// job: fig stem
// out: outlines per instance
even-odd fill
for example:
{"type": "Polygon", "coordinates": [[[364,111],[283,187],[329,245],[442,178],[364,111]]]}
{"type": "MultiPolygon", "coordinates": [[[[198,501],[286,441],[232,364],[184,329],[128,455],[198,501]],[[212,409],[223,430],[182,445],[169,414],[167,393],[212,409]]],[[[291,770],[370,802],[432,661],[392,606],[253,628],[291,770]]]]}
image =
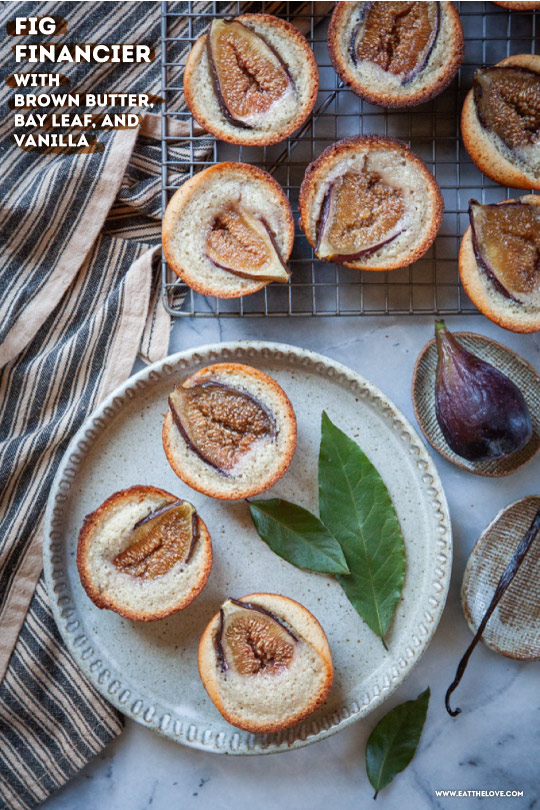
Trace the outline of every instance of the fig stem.
{"type": "Polygon", "coordinates": [[[447,342],[445,342],[445,338],[448,338],[450,342],[452,338],[446,327],[445,321],[443,319],[435,321],[435,334],[437,353],[439,362],[437,369],[437,376],[439,373],[439,365],[446,361],[449,366],[451,363],[451,356],[449,353],[449,347],[447,342]]]}
{"type": "Polygon", "coordinates": [[[435,331],[436,345],[439,362],[437,368],[437,376],[440,368],[444,363],[449,370],[454,364],[456,354],[462,353],[465,351],[445,325],[445,320],[435,320],[435,331]]]}
{"type": "Polygon", "coordinates": [[[445,696],[445,706],[449,715],[454,717],[461,713],[461,708],[452,709],[449,702],[450,697],[460,683],[472,653],[480,640],[484,630],[497,605],[518,571],[540,529],[540,507],[535,515],[529,528],[518,545],[512,557],[500,578],[489,606],[486,611],[472,641],[458,664],[455,677],[448,689],[445,696]]]}

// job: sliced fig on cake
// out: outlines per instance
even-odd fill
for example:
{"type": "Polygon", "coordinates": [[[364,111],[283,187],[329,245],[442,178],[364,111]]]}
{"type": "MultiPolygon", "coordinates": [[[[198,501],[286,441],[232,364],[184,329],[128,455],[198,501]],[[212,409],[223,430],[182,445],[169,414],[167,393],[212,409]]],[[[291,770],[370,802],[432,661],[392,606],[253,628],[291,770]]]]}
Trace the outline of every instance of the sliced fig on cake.
{"type": "Polygon", "coordinates": [[[199,646],[198,665],[203,684],[210,698],[226,720],[233,725],[252,733],[273,733],[289,728],[310,715],[327,697],[333,681],[333,668],[328,640],[316,619],[305,607],[285,596],[266,593],[253,593],[238,599],[228,598],[206,626],[199,646]]]}
{"type": "Polygon", "coordinates": [[[174,423],[190,449],[204,461],[225,475],[229,475],[243,457],[257,441],[274,441],[276,430],[275,420],[266,407],[254,397],[249,394],[219,382],[210,381],[188,387],[178,386],[169,397],[169,406],[174,423]]]}
{"type": "Polygon", "coordinates": [[[215,266],[241,277],[257,280],[287,283],[290,276],[289,270],[283,261],[271,230],[265,220],[239,207],[229,207],[214,220],[206,241],[206,256],[215,266]]]}
{"type": "Polygon", "coordinates": [[[396,238],[402,233],[405,204],[402,193],[399,189],[389,185],[376,172],[347,172],[331,182],[325,195],[318,220],[315,252],[319,258],[329,261],[353,261],[370,255],[396,238]]]}
{"type": "Polygon", "coordinates": [[[221,607],[218,633],[216,639],[216,649],[217,657],[223,672],[231,670],[236,673],[249,676],[275,674],[287,668],[292,661],[298,639],[279,617],[260,605],[229,598],[221,607]]]}
{"type": "Polygon", "coordinates": [[[410,83],[426,67],[438,37],[440,28],[440,10],[438,2],[369,2],[363,4],[361,16],[352,34],[349,52],[354,65],[364,61],[376,64],[385,71],[400,77],[403,85],[410,83]]]}
{"type": "Polygon", "coordinates": [[[197,513],[192,505],[182,500],[178,500],[149,514],[135,524],[131,533],[129,544],[126,549],[116,556],[113,561],[116,568],[134,577],[146,579],[153,579],[166,573],[175,565],[180,562],[187,564],[191,558],[198,535],[197,524],[197,513]]]}
{"type": "Polygon", "coordinates": [[[273,47],[261,36],[237,20],[214,19],[207,37],[207,51],[214,90],[222,112],[229,122],[236,126],[251,128],[271,113],[273,106],[294,93],[294,85],[283,61],[273,47]]]}
{"type": "Polygon", "coordinates": [[[474,100],[479,120],[483,127],[498,136],[509,149],[516,150],[540,143],[540,74],[526,68],[515,66],[495,66],[477,69],[473,82],[474,100]]]}
{"type": "Polygon", "coordinates": [[[502,204],[482,205],[474,200],[470,201],[469,212],[473,245],[476,259],[494,286],[502,295],[519,303],[540,306],[540,206],[519,200],[502,204]]]}

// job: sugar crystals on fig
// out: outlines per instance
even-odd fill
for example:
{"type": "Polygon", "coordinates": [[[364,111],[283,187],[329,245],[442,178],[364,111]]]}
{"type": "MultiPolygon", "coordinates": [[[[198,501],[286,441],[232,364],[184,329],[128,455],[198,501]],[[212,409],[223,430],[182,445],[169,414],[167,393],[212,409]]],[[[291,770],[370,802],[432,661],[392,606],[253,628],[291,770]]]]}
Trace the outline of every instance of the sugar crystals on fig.
{"type": "Polygon", "coordinates": [[[201,459],[225,475],[231,474],[235,467],[244,455],[259,441],[272,441],[275,436],[276,428],[273,416],[264,405],[248,393],[216,381],[209,381],[189,387],[180,386],[169,396],[169,406],[175,425],[192,451],[196,453],[201,459]]]}
{"type": "Polygon", "coordinates": [[[117,569],[134,577],[145,579],[153,579],[166,573],[180,561],[188,563],[192,555],[198,535],[197,526],[197,515],[193,505],[181,500],[161,508],[149,514],[133,527],[128,547],[114,558],[113,563],[117,569]]]}
{"type": "Polygon", "coordinates": [[[218,267],[239,276],[258,280],[287,282],[289,278],[289,271],[283,262],[271,230],[264,219],[254,215],[239,206],[230,206],[214,219],[206,240],[206,257],[218,267]]]}
{"type": "Polygon", "coordinates": [[[479,119],[483,127],[494,133],[512,150],[536,144],[540,141],[540,74],[522,67],[504,66],[496,66],[477,70],[473,82],[474,99],[479,119]]]}
{"type": "Polygon", "coordinates": [[[263,118],[269,114],[274,105],[288,97],[294,92],[294,87],[286,67],[279,55],[262,37],[237,20],[214,19],[211,25],[207,40],[207,50],[214,90],[221,109],[226,118],[234,125],[249,128],[257,125],[263,118]]]}
{"type": "Polygon", "coordinates": [[[366,169],[361,172],[347,172],[332,182],[324,198],[317,226],[317,235],[316,252],[320,259],[339,261],[352,261],[369,255],[401,234],[401,222],[405,209],[405,205],[402,192],[386,183],[379,174],[366,169]]]}
{"type": "Polygon", "coordinates": [[[275,674],[287,668],[292,661],[298,639],[279,617],[259,605],[230,598],[223,605],[220,611],[220,621],[216,644],[217,657],[223,672],[230,671],[249,676],[275,674]]]}
{"type": "Polygon", "coordinates": [[[530,414],[522,393],[509,378],[493,366],[466,350],[446,328],[444,321],[436,321],[436,338],[438,357],[435,390],[435,405],[437,420],[448,445],[458,455],[470,461],[486,461],[505,457],[523,448],[532,437],[532,426],[530,414]]]}
{"type": "Polygon", "coordinates": [[[350,53],[354,64],[364,61],[372,62],[387,72],[401,77],[401,83],[406,84],[413,80],[424,68],[429,60],[438,36],[440,24],[440,15],[439,2],[368,2],[363,4],[363,10],[358,24],[352,34],[350,53]]]}
{"type": "Polygon", "coordinates": [[[518,200],[503,204],[482,205],[471,199],[469,208],[473,245],[477,262],[500,293],[519,303],[540,306],[540,206],[526,201],[518,200]]]}

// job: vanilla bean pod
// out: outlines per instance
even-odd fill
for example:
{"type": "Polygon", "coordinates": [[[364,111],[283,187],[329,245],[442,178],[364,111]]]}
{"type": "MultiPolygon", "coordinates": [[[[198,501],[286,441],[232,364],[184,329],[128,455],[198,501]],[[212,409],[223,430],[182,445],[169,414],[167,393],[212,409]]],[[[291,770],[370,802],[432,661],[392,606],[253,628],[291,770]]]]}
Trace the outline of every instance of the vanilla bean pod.
{"type": "Polygon", "coordinates": [[[540,530],[540,509],[539,507],[528,530],[520,542],[506,568],[501,576],[490,604],[481,622],[471,643],[460,661],[456,671],[456,676],[445,694],[445,704],[447,712],[454,717],[461,713],[461,708],[451,709],[449,703],[450,697],[461,681],[471,655],[474,649],[480,640],[484,630],[497,605],[519,569],[535,538],[540,530]]]}

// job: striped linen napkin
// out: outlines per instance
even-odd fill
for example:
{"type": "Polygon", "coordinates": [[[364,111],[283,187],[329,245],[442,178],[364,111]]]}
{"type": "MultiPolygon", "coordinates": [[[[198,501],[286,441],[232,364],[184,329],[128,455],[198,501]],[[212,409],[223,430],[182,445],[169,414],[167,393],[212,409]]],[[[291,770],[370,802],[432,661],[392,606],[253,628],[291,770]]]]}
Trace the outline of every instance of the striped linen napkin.
{"type": "MultiPolygon", "coordinates": [[[[154,267],[161,234],[159,116],[147,114],[138,130],[100,132],[106,151],[89,155],[56,155],[22,151],[12,145],[13,117],[6,103],[13,92],[3,84],[0,147],[3,159],[0,186],[0,570],[0,810],[28,810],[44,801],[122,730],[122,717],[90,686],[65,649],[53,620],[41,571],[42,521],[50,485],[69,440],[95,406],[130,374],[137,354],[149,362],[167,354],[170,321],[161,304],[159,276],[154,267]]],[[[38,72],[60,72],[69,77],[72,91],[99,93],[109,91],[160,94],[160,2],[21,2],[0,4],[0,27],[16,16],[61,16],[68,21],[67,31],[53,38],[54,42],[142,43],[153,46],[159,56],[152,64],[39,65],[38,72]]],[[[168,37],[185,32],[187,8],[194,14],[238,13],[238,3],[171,2],[168,37]]],[[[169,119],[169,133],[179,137],[172,148],[173,161],[204,160],[211,148],[211,139],[198,141],[194,153],[181,137],[187,135],[186,125],[169,119]]],[[[297,25],[306,33],[312,24],[308,16],[313,4],[322,17],[334,3],[265,3],[265,12],[297,15],[297,25]]],[[[15,64],[8,36],[0,52],[2,76],[37,68],[15,64]]],[[[168,43],[175,63],[185,57],[185,44],[168,43]]],[[[198,37],[209,20],[192,19],[192,35],[198,37]]],[[[180,91],[168,104],[169,111],[185,109],[180,91]]],[[[261,11],[261,3],[245,3],[242,10],[261,11]]],[[[44,37],[19,37],[18,42],[41,42],[44,37]]],[[[178,186],[183,178],[181,173],[171,181],[178,186]]]]}
{"type": "MultiPolygon", "coordinates": [[[[0,145],[3,157],[0,196],[1,248],[0,293],[0,808],[14,810],[33,808],[63,784],[122,730],[121,716],[94,690],[70,658],[54,624],[42,575],[41,538],[43,513],[54,473],[71,437],[94,407],[130,374],[138,352],[150,362],[167,354],[170,322],[160,300],[159,279],[153,268],[161,234],[159,116],[147,115],[139,130],[101,132],[106,151],[89,155],[55,155],[24,151],[12,145],[13,115],[6,104],[13,91],[2,82],[4,114],[0,122],[0,145]]],[[[25,3],[2,3],[0,22],[2,29],[14,16],[63,16],[69,28],[53,42],[137,42],[154,46],[158,57],[152,64],[114,65],[17,65],[10,50],[14,40],[6,36],[0,57],[3,78],[16,71],[59,71],[69,77],[73,92],[125,91],[160,94],[160,3],[25,3]]],[[[188,144],[179,140],[175,145],[175,160],[189,160],[188,144]]],[[[187,24],[182,16],[173,17],[171,35],[178,34],[187,24]]],[[[211,142],[203,139],[194,159],[204,159],[211,142]]],[[[188,3],[172,3],[169,7],[181,16],[188,3]]],[[[212,3],[192,3],[193,9],[208,12],[212,3]]],[[[41,42],[43,37],[20,37],[18,41],[41,42]]],[[[183,135],[182,128],[171,124],[171,134],[183,135]]],[[[175,106],[181,110],[183,101],[179,92],[175,106]]]]}

